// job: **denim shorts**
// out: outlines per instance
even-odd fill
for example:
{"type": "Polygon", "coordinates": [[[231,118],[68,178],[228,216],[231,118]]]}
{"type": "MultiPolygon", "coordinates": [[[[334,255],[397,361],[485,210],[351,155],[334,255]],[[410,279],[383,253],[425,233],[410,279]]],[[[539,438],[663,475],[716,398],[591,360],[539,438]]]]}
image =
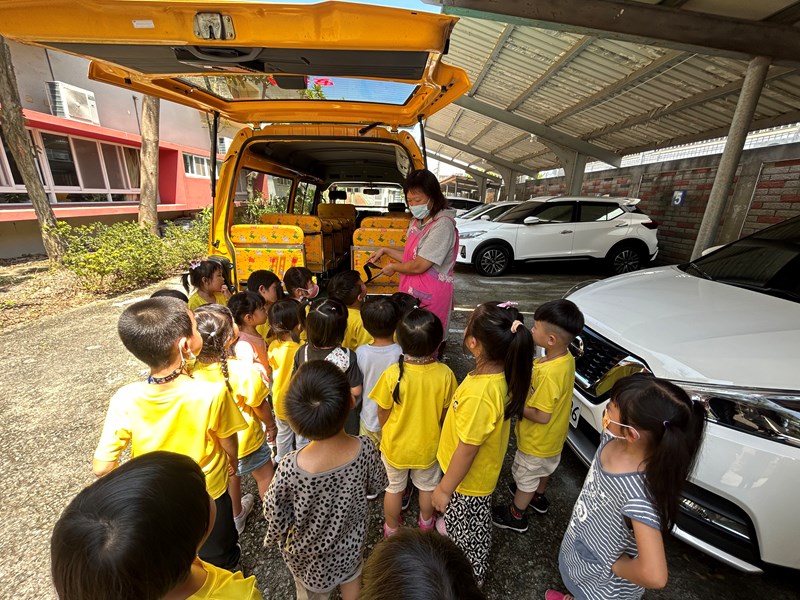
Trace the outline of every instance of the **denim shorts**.
{"type": "Polygon", "coordinates": [[[265,439],[261,447],[257,450],[239,459],[237,476],[242,477],[258,469],[268,462],[271,458],[272,454],[268,443],[265,439]]]}

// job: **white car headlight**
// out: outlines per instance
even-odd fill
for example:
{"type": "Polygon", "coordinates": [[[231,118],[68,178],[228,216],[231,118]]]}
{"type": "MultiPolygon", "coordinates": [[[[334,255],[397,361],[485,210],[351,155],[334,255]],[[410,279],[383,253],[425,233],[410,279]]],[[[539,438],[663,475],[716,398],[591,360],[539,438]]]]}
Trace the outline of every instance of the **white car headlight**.
{"type": "Polygon", "coordinates": [[[703,401],[706,406],[708,420],[722,426],[734,429],[781,443],[800,448],[800,394],[796,391],[784,391],[726,387],[679,381],[674,381],[686,390],[693,399],[703,401]]]}
{"type": "Polygon", "coordinates": [[[487,231],[467,231],[469,232],[460,233],[459,237],[463,240],[466,239],[473,239],[484,235],[487,231]]]}

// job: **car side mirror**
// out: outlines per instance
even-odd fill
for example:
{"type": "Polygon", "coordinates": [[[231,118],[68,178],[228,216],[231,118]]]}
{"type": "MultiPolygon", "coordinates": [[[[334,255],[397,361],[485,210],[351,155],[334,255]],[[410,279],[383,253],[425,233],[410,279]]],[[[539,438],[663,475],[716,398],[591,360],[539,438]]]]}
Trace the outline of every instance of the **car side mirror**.
{"type": "Polygon", "coordinates": [[[481,217],[480,215],[480,220],[484,221],[488,221],[491,219],[489,215],[482,215],[481,217]]]}
{"type": "Polygon", "coordinates": [[[532,225],[537,224],[541,222],[539,218],[534,216],[529,216],[524,219],[523,223],[527,225],[532,225]]]}

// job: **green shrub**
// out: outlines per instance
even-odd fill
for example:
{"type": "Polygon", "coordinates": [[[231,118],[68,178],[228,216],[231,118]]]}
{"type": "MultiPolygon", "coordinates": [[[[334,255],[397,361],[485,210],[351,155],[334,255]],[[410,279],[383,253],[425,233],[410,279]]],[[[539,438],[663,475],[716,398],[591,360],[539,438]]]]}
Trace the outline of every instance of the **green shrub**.
{"type": "Polygon", "coordinates": [[[265,214],[286,212],[286,208],[287,198],[275,195],[265,198],[261,191],[255,191],[252,197],[250,197],[235,209],[235,222],[238,224],[257,224],[261,223],[260,217],[265,214]]]}
{"type": "Polygon", "coordinates": [[[117,293],[137,288],[152,282],[158,281],[176,272],[184,270],[189,261],[205,257],[207,253],[210,218],[210,211],[206,210],[186,229],[170,223],[166,225],[163,238],[158,236],[134,222],[120,222],[112,224],[96,223],[75,228],[64,222],[58,222],[57,231],[67,243],[63,266],[76,274],[84,288],[95,293],[117,293]]]}

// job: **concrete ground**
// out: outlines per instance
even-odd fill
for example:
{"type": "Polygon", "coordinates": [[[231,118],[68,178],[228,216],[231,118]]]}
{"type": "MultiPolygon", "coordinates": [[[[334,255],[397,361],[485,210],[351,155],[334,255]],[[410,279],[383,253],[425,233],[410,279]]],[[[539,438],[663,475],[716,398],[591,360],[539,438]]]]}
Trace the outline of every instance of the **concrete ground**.
{"type": "MultiPolygon", "coordinates": [[[[7,516],[0,521],[0,598],[37,599],[54,597],[49,580],[49,540],[53,524],[67,503],[82,487],[93,481],[89,465],[110,397],[117,388],[144,375],[144,367],[125,351],[116,334],[117,318],[127,303],[150,294],[156,286],[111,300],[104,300],[43,318],[24,327],[8,328],[0,333],[0,478],[0,503],[7,516]]],[[[531,529],[525,534],[494,530],[490,575],[484,588],[489,598],[542,598],[547,587],[561,588],[557,565],[559,543],[587,470],[567,449],[548,493],[552,506],[547,516],[531,515],[531,529]]],[[[595,266],[582,264],[523,267],[500,279],[478,278],[470,268],[457,269],[455,307],[445,360],[461,380],[471,367],[461,351],[461,334],[469,312],[483,300],[517,300],[529,324],[532,311],[543,301],[559,297],[577,282],[604,276],[595,266]]],[[[748,576],[723,566],[678,541],[668,541],[670,582],[664,590],[645,594],[646,599],[701,599],[797,598],[796,573],[772,573],[762,576],[748,576]]],[[[264,521],[253,514],[242,537],[243,565],[246,573],[256,575],[265,600],[294,598],[292,580],[276,549],[262,549],[264,521]]],[[[376,501],[370,513],[368,553],[378,540],[382,521],[382,502],[376,501]]],[[[513,441],[495,496],[495,503],[510,501],[505,487],[510,478],[510,459],[513,454],[513,441]]],[[[408,525],[416,522],[416,495],[407,514],[408,525]]],[[[245,491],[255,491],[254,481],[248,480],[245,491]]]]}

